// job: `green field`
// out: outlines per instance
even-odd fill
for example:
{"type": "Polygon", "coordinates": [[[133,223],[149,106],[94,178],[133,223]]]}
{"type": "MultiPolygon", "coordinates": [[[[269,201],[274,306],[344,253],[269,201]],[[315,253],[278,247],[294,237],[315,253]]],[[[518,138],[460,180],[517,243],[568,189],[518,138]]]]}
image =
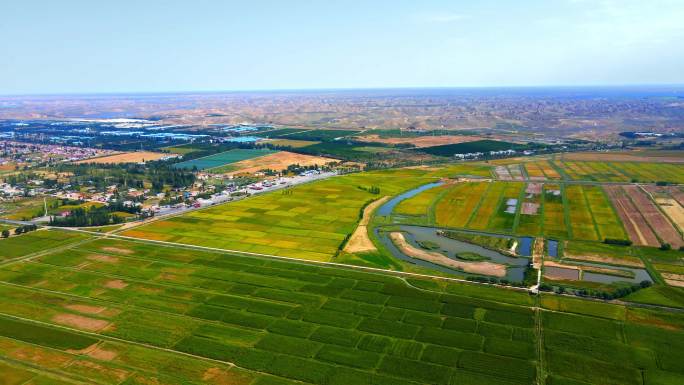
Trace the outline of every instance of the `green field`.
{"type": "Polygon", "coordinates": [[[62,246],[88,238],[88,236],[80,233],[57,231],[44,231],[34,231],[17,236],[13,236],[6,239],[0,239],[0,262],[36,252],[40,250],[57,248],[62,246]]]}
{"type": "Polygon", "coordinates": [[[436,179],[421,170],[392,170],[342,176],[296,187],[284,192],[275,192],[194,212],[127,231],[123,234],[143,238],[298,258],[321,260],[330,260],[348,235],[355,229],[362,207],[368,202],[384,195],[390,196],[436,179]],[[380,194],[372,194],[365,190],[372,186],[380,187],[380,194]]]}
{"type": "Polygon", "coordinates": [[[513,143],[491,140],[481,140],[469,142],[428,147],[415,150],[433,155],[449,157],[455,154],[461,154],[477,152],[484,152],[506,150],[521,146],[513,143]]]}
{"type": "Polygon", "coordinates": [[[432,205],[434,200],[448,188],[448,186],[441,185],[424,191],[411,198],[405,200],[399,203],[394,209],[394,213],[402,215],[427,215],[432,205]]]}
{"type": "Polygon", "coordinates": [[[296,140],[319,141],[332,141],[338,138],[345,137],[351,135],[356,134],[360,131],[352,130],[307,130],[298,132],[287,134],[284,138],[296,140]]]}
{"type": "Polygon", "coordinates": [[[426,208],[434,207],[435,226],[461,228],[499,233],[550,237],[554,238],[601,241],[606,238],[625,239],[626,235],[621,223],[609,201],[599,186],[587,185],[574,185],[544,184],[542,194],[526,194],[526,184],[519,182],[470,182],[455,185],[447,190],[438,192],[429,190],[401,204],[397,208],[399,214],[426,215],[426,208]],[[521,206],[523,202],[534,203],[540,206],[535,214],[521,214],[521,206]],[[514,198],[518,200],[514,213],[506,213],[507,203],[514,198]]]}
{"type": "Polygon", "coordinates": [[[603,162],[581,161],[569,161],[553,161],[554,165],[559,168],[567,175],[569,179],[605,182],[630,182],[653,183],[659,181],[663,181],[673,183],[684,183],[684,165],[671,163],[631,162],[603,162]]]}
{"type": "Polygon", "coordinates": [[[174,164],[174,168],[192,169],[196,167],[198,170],[202,170],[214,168],[237,162],[270,154],[276,152],[266,149],[235,149],[216,154],[174,164]]]}
{"type": "Polygon", "coordinates": [[[543,294],[540,310],[533,308],[535,299],[523,291],[421,278],[401,279],[390,275],[265,258],[251,257],[112,239],[99,239],[44,254],[20,264],[0,266],[0,383],[61,384],[87,383],[110,384],[147,384],[150,379],[166,384],[236,384],[253,385],[322,384],[385,384],[389,385],[456,384],[527,385],[531,384],[674,385],[684,381],[684,365],[678,357],[684,346],[684,315],[543,294]]]}

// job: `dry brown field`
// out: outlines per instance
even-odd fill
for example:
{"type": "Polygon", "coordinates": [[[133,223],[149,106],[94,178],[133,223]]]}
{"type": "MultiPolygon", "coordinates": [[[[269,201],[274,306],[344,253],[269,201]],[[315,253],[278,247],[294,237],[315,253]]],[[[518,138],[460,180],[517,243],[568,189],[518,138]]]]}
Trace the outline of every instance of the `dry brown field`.
{"type": "Polygon", "coordinates": [[[332,162],[337,162],[337,160],[323,157],[300,154],[284,151],[241,161],[228,165],[231,170],[225,174],[230,175],[250,173],[254,173],[264,169],[269,169],[279,171],[287,169],[288,165],[297,164],[301,166],[312,166],[316,165],[320,166],[332,162]]]}
{"type": "Polygon", "coordinates": [[[617,213],[624,225],[626,231],[630,239],[634,244],[658,247],[660,243],[649,227],[646,221],[620,186],[604,186],[605,191],[616,209],[617,213]]]}
{"type": "Polygon", "coordinates": [[[394,145],[408,143],[413,144],[419,148],[428,147],[451,144],[470,142],[485,139],[477,136],[448,135],[436,136],[406,137],[407,138],[380,138],[379,135],[373,134],[371,135],[366,135],[357,137],[354,139],[365,142],[374,142],[394,145]]]}
{"type": "Polygon", "coordinates": [[[638,186],[632,185],[623,187],[653,230],[664,242],[668,243],[674,248],[678,248],[684,244],[681,236],[678,231],[674,228],[672,224],[658,208],[654,202],[650,198],[645,191],[638,186]]]}
{"type": "Polygon", "coordinates": [[[164,157],[172,156],[176,154],[161,153],[146,151],[137,151],[135,152],[128,152],[105,156],[81,160],[79,161],[73,162],[74,164],[93,163],[110,164],[133,163],[138,163],[158,160],[164,157]]]}

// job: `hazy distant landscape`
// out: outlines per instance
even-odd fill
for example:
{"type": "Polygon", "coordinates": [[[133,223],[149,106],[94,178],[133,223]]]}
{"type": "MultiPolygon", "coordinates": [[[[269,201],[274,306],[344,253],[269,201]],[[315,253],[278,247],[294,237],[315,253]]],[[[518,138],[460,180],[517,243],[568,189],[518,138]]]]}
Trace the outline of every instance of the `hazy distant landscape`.
{"type": "Polygon", "coordinates": [[[419,1],[133,1],[101,2],[27,0],[0,2],[0,263],[0,385],[684,385],[684,175],[684,5],[680,0],[419,1]]]}

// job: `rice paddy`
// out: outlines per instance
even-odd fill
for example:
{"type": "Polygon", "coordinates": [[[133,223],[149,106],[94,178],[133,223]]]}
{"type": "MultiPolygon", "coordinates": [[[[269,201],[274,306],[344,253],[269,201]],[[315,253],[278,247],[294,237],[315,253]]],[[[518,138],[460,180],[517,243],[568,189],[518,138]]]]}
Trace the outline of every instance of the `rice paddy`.
{"type": "Polygon", "coordinates": [[[383,195],[393,195],[436,179],[425,177],[426,172],[422,170],[394,170],[335,177],[319,182],[303,185],[281,192],[276,192],[202,210],[132,229],[122,234],[142,238],[288,257],[328,261],[335,255],[346,238],[353,232],[360,217],[361,210],[366,203],[383,195]],[[368,191],[371,186],[380,187],[379,195],[368,191]]]}
{"type": "Polygon", "coordinates": [[[468,182],[449,187],[447,191],[428,190],[399,205],[399,213],[408,214],[426,213],[425,208],[430,207],[429,200],[433,199],[434,211],[434,225],[441,227],[460,228],[498,233],[548,237],[552,238],[602,241],[606,238],[623,239],[627,237],[620,220],[600,186],[586,185],[567,185],[544,183],[496,182],[468,182]]]}
{"type": "Polygon", "coordinates": [[[42,384],[143,384],[154,378],[158,383],[267,385],[298,384],[499,384],[504,385],[553,384],[676,385],[684,378],[684,367],[677,357],[684,345],[684,319],[676,313],[546,295],[541,296],[541,310],[533,308],[534,300],[524,291],[422,278],[401,279],[391,275],[335,267],[114,239],[89,238],[64,250],[43,249],[44,253],[19,263],[0,265],[0,382],[42,384]]]}
{"type": "Polygon", "coordinates": [[[198,170],[202,170],[214,168],[249,159],[270,154],[275,151],[264,149],[235,149],[204,157],[178,163],[174,165],[175,168],[190,169],[197,168],[198,170]]]}
{"type": "MultiPolygon", "coordinates": [[[[644,158],[644,161],[617,161],[624,158],[618,155],[612,158],[605,153],[599,153],[595,158],[600,158],[602,154],[606,161],[591,161],[591,156],[581,157],[575,157],[567,155],[556,158],[534,160],[523,163],[524,169],[528,179],[532,181],[553,180],[566,180],[604,182],[626,182],[653,183],[657,182],[684,183],[684,164],[678,162],[674,163],[667,163],[668,159],[658,162],[653,162],[651,158],[644,158]]],[[[635,159],[632,155],[623,159],[635,159]]],[[[512,178],[504,175],[503,180],[512,178]]]]}

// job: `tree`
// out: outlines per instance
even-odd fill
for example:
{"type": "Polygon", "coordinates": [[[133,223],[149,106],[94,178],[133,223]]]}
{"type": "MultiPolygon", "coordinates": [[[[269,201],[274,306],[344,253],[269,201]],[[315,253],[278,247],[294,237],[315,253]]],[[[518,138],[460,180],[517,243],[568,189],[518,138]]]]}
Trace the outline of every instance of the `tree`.
{"type": "Polygon", "coordinates": [[[9,230],[5,229],[4,229],[1,234],[2,238],[7,238],[11,235],[10,234],[9,230]]]}
{"type": "Polygon", "coordinates": [[[672,247],[671,246],[669,243],[663,243],[662,245],[661,243],[660,250],[662,250],[664,251],[671,250],[672,247]]]}
{"type": "Polygon", "coordinates": [[[21,227],[17,227],[14,231],[15,234],[18,235],[22,234],[23,230],[23,228],[21,227]]]}

